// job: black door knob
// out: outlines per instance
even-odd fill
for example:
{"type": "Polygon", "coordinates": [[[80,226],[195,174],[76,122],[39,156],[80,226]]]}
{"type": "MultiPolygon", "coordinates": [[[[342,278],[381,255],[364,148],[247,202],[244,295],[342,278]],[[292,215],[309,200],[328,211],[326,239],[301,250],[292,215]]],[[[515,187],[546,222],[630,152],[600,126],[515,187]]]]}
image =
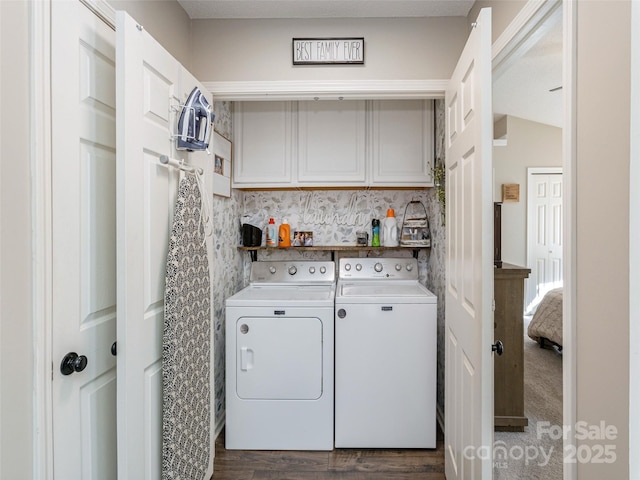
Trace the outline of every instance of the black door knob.
{"type": "Polygon", "coordinates": [[[63,375],[69,375],[75,372],[79,372],[83,371],[86,367],[88,362],[87,357],[83,355],[79,355],[75,352],[70,352],[63,358],[60,366],[60,370],[63,375]]]}
{"type": "Polygon", "coordinates": [[[498,356],[501,356],[502,355],[504,351],[504,347],[503,343],[499,340],[494,344],[492,346],[492,352],[496,352],[498,356]]]}
{"type": "Polygon", "coordinates": [[[117,342],[114,342],[111,347],[111,354],[114,356],[118,355],[117,354],[117,342]]]}

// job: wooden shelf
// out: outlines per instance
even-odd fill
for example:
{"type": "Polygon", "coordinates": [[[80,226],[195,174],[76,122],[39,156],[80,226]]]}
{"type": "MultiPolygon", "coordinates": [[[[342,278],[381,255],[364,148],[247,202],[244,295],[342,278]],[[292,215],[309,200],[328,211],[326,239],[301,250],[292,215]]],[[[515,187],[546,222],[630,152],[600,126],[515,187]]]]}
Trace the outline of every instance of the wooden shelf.
{"type": "Polygon", "coordinates": [[[413,256],[417,258],[420,250],[431,248],[431,246],[408,246],[388,247],[382,246],[378,247],[366,246],[344,245],[335,245],[331,246],[315,246],[305,247],[301,246],[283,247],[269,247],[263,246],[253,247],[239,246],[238,249],[242,251],[250,251],[252,261],[257,261],[257,252],[262,250],[279,251],[298,251],[302,252],[307,251],[332,251],[332,261],[335,252],[359,252],[382,251],[390,251],[409,250],[413,252],[413,256]]]}

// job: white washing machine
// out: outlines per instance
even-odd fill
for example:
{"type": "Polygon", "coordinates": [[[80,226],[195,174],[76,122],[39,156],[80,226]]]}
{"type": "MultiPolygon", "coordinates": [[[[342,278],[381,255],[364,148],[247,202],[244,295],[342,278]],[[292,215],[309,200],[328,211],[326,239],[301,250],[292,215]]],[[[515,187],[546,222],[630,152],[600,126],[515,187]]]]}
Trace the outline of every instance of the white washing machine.
{"type": "Polygon", "coordinates": [[[335,263],[320,261],[278,262],[252,262],[250,285],[226,300],[226,432],[225,441],[227,449],[270,450],[333,450],[334,378],[334,331],[335,263]]]}
{"type": "Polygon", "coordinates": [[[436,425],[437,297],[418,282],[418,261],[414,258],[341,258],[340,262],[335,305],[335,448],[436,448],[436,425]]]}

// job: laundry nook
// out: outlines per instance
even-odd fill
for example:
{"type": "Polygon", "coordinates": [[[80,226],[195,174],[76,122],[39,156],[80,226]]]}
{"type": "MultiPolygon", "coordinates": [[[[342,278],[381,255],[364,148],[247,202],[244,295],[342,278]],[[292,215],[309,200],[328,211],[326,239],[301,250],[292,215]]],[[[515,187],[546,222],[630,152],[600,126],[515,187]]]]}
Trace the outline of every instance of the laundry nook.
{"type": "Polygon", "coordinates": [[[638,172],[634,162],[639,113],[635,32],[640,30],[640,7],[633,1],[481,0],[241,0],[17,0],[0,2],[0,52],[5,69],[0,72],[1,227],[0,232],[0,478],[22,480],[255,480],[298,479],[578,480],[637,478],[640,384],[637,358],[639,301],[629,293],[637,286],[638,172]],[[607,438],[584,438],[580,432],[606,432],[607,438]]]}

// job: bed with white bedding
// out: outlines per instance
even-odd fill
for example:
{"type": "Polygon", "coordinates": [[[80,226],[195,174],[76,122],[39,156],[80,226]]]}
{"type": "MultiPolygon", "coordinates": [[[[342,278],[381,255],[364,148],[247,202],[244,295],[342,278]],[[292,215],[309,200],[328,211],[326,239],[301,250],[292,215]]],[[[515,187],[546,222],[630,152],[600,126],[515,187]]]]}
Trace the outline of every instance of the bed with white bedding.
{"type": "Polygon", "coordinates": [[[563,293],[561,288],[556,288],[547,292],[539,304],[535,312],[529,325],[527,333],[529,337],[538,342],[542,347],[547,342],[562,348],[563,341],[562,334],[563,327],[562,314],[563,293]]]}

